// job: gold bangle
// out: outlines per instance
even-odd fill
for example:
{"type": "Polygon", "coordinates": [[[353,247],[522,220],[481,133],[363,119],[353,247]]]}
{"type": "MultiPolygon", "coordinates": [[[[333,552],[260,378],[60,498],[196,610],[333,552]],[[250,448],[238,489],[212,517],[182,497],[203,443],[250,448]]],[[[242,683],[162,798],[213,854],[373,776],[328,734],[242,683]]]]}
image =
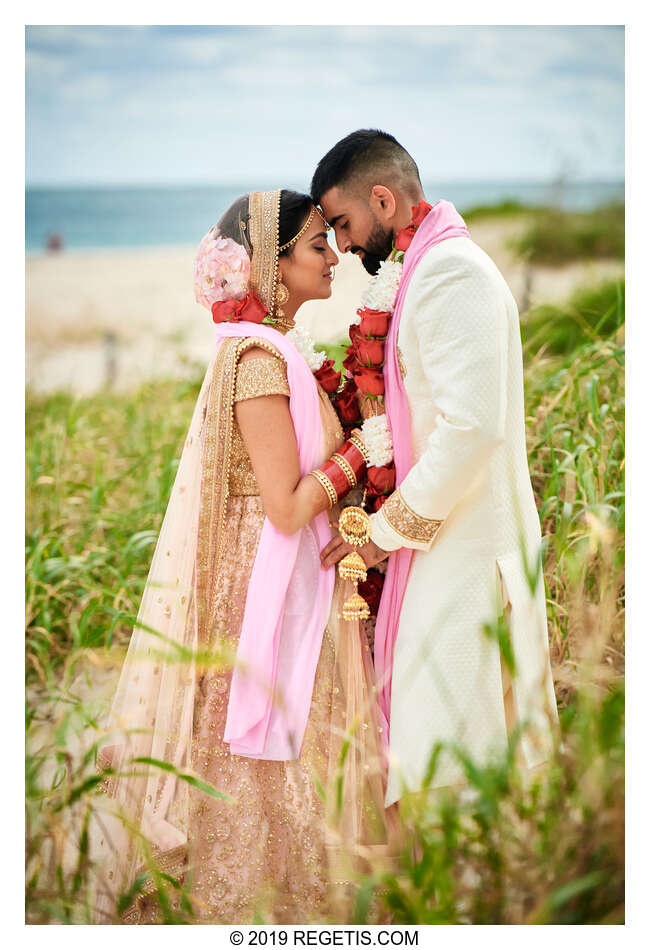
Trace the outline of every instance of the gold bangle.
{"type": "Polygon", "coordinates": [[[330,502],[329,507],[333,507],[338,501],[338,497],[335,489],[331,482],[323,472],[317,469],[308,473],[316,478],[319,483],[326,493],[330,502]]]}
{"type": "Polygon", "coordinates": [[[351,488],[357,485],[357,480],[354,471],[346,459],[338,453],[336,453],[331,456],[331,461],[335,462],[343,471],[349,482],[351,488]]]}
{"type": "Polygon", "coordinates": [[[359,450],[365,461],[368,468],[370,465],[369,453],[365,444],[361,438],[353,434],[349,436],[349,441],[359,450]]]}

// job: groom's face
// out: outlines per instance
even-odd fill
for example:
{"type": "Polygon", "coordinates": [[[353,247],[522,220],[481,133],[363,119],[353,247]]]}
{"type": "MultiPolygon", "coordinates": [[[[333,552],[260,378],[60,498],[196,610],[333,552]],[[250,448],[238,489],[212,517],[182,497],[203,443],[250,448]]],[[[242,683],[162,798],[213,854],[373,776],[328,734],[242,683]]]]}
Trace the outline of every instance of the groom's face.
{"type": "Polygon", "coordinates": [[[321,206],[328,222],[334,230],[338,249],[343,253],[350,252],[359,256],[365,269],[371,274],[376,274],[382,261],[386,259],[392,250],[393,232],[381,224],[368,204],[360,198],[354,196],[335,186],[321,196],[321,206]]]}

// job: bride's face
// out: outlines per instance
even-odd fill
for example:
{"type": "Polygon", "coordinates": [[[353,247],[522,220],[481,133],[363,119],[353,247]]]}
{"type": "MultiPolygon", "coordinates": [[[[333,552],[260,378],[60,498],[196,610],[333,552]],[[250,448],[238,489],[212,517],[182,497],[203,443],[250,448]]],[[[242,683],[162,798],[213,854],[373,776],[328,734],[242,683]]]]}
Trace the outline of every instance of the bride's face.
{"type": "Polygon", "coordinates": [[[309,299],[325,299],[331,296],[333,275],[333,268],[338,264],[339,259],[328,243],[327,234],[320,215],[315,213],[309,227],[293,247],[292,253],[279,258],[279,267],[282,281],[289,293],[291,303],[297,307],[309,299]]]}

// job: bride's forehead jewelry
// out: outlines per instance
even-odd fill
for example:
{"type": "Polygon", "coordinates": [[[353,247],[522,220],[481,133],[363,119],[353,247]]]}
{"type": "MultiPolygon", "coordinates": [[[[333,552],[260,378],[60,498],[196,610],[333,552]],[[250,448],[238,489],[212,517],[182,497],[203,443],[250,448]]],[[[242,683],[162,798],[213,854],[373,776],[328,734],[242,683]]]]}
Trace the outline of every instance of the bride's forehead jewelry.
{"type": "Polygon", "coordinates": [[[316,210],[319,215],[320,216],[326,231],[330,231],[331,227],[328,223],[325,217],[325,216],[320,208],[316,206],[316,210]]]}
{"type": "Polygon", "coordinates": [[[297,242],[299,239],[306,231],[309,227],[314,217],[314,213],[318,213],[322,220],[326,230],[329,231],[330,227],[327,223],[320,209],[313,205],[311,211],[305,223],[298,233],[288,242],[277,249],[279,253],[285,250],[297,242]]]}

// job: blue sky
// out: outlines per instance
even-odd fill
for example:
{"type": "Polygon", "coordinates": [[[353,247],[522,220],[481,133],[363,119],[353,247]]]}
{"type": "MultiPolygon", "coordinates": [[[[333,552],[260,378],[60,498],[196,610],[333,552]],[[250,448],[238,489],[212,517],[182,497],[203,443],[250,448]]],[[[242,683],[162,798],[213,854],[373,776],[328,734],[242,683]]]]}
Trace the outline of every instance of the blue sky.
{"type": "Polygon", "coordinates": [[[622,27],[559,26],[481,27],[173,27],[27,27],[26,40],[26,182],[48,184],[111,183],[235,183],[244,181],[307,184],[317,160],[339,138],[358,127],[382,127],[396,136],[413,155],[425,180],[546,180],[562,173],[578,179],[622,179],[624,175],[624,32],[622,27]]]}

